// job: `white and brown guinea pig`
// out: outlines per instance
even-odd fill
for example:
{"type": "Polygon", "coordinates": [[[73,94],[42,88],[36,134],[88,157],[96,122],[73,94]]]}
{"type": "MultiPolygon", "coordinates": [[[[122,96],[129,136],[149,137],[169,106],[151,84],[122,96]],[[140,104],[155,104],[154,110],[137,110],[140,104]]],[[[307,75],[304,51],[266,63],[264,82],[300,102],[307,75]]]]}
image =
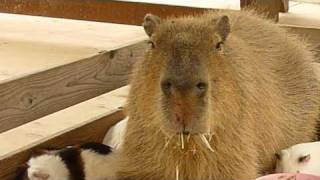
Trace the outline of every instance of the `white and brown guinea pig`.
{"type": "Polygon", "coordinates": [[[320,142],[313,142],[311,143],[307,143],[295,145],[276,154],[277,162],[276,172],[279,173],[297,173],[295,172],[309,174],[320,176],[320,142]]]}
{"type": "Polygon", "coordinates": [[[62,149],[56,150],[43,150],[40,152],[33,155],[28,161],[25,166],[20,168],[19,172],[15,180],[109,180],[114,179],[115,175],[110,162],[113,157],[110,153],[112,152],[110,147],[103,144],[97,143],[87,143],[80,146],[70,146],[62,149]]]}

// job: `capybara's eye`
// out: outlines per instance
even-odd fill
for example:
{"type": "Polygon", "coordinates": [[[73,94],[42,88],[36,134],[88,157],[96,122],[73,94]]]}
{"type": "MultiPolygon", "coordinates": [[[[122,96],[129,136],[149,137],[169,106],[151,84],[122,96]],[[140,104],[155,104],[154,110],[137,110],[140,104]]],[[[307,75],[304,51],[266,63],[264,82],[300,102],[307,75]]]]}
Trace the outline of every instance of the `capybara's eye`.
{"type": "Polygon", "coordinates": [[[167,81],[163,81],[161,84],[161,87],[164,93],[165,91],[165,93],[169,91],[170,91],[171,87],[172,87],[172,83],[170,81],[166,80],[167,81]]]}
{"type": "Polygon", "coordinates": [[[150,44],[150,46],[152,49],[155,48],[155,45],[153,41],[148,41],[148,44],[150,44]]]}
{"type": "Polygon", "coordinates": [[[207,84],[203,82],[200,82],[196,85],[198,89],[202,91],[205,90],[206,90],[207,86],[207,84]]]}
{"type": "Polygon", "coordinates": [[[215,49],[217,51],[223,50],[222,49],[223,41],[222,43],[221,41],[217,43],[215,49]]]}

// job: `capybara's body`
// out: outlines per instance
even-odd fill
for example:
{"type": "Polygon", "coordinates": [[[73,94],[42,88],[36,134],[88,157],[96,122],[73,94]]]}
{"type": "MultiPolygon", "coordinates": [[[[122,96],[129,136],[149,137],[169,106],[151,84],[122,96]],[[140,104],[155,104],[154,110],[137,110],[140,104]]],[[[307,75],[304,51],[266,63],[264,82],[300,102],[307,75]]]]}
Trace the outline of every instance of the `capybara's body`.
{"type": "Polygon", "coordinates": [[[312,141],[315,137],[317,120],[319,113],[319,90],[311,64],[313,57],[306,45],[274,24],[259,17],[250,12],[237,12],[221,11],[208,13],[201,16],[179,18],[163,20],[150,16],[145,19],[145,29],[152,42],[152,46],[146,54],[145,58],[137,63],[133,71],[127,109],[129,118],[126,136],[120,156],[119,175],[120,179],[148,180],[171,180],[175,179],[192,180],[212,180],[253,179],[261,174],[272,170],[275,159],[274,154],[280,150],[299,143],[312,141]],[[192,87],[188,86],[193,79],[200,79],[197,85],[196,95],[192,95],[192,87]],[[207,137],[212,150],[200,138],[207,137]],[[184,128],[180,134],[181,120],[184,128]]]}

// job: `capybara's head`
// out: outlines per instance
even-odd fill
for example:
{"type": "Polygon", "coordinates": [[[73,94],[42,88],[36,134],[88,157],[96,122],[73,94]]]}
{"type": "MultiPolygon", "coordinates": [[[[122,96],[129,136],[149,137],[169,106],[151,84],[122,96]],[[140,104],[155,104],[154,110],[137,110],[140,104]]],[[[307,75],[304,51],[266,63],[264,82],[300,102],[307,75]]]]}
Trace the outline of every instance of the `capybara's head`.
{"type": "MultiPolygon", "coordinates": [[[[210,133],[211,124],[215,121],[219,121],[219,117],[227,115],[222,110],[225,108],[232,108],[231,106],[227,107],[225,101],[233,101],[226,99],[234,97],[228,95],[232,94],[233,81],[230,68],[227,61],[223,59],[224,53],[224,43],[226,43],[230,32],[229,18],[226,16],[221,16],[214,18],[195,21],[190,17],[163,20],[154,15],[148,14],[144,20],[143,26],[150,39],[150,49],[146,56],[147,61],[151,61],[159,66],[159,71],[154,69],[149,72],[158,76],[151,83],[156,83],[156,92],[160,92],[157,98],[160,105],[157,110],[161,113],[163,124],[167,132],[190,134],[201,134],[210,133]]],[[[156,96],[156,93],[151,94],[156,96]]]]}

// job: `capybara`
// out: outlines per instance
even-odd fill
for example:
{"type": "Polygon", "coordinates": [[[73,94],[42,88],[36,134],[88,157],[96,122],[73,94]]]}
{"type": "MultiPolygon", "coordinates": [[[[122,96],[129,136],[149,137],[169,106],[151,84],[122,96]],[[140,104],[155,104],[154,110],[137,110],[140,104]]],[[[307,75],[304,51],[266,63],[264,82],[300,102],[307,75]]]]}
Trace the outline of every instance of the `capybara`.
{"type": "Polygon", "coordinates": [[[314,57],[306,43],[273,23],[249,11],[218,11],[205,13],[201,15],[162,19],[154,15],[149,14],[145,16],[143,26],[150,39],[150,47],[146,53],[145,58],[137,62],[133,70],[127,108],[129,119],[123,146],[119,156],[118,176],[122,179],[145,180],[171,180],[175,179],[192,180],[230,180],[253,179],[273,170],[275,165],[275,153],[296,144],[311,141],[316,138],[316,125],[318,120],[320,92],[312,64],[314,57]]]}

